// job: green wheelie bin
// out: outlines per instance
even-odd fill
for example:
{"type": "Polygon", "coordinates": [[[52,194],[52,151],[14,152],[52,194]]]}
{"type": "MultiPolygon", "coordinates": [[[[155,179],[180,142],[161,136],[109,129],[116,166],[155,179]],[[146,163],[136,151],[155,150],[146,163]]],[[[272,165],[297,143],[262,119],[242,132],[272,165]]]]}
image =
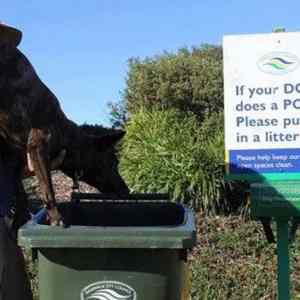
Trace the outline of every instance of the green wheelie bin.
{"type": "Polygon", "coordinates": [[[47,221],[46,210],[42,209],[34,218],[20,229],[18,237],[19,245],[31,249],[37,254],[39,287],[40,300],[177,300],[190,299],[189,284],[187,265],[187,251],[196,244],[196,233],[194,216],[192,210],[182,205],[164,201],[141,201],[76,201],[59,204],[59,209],[69,225],[67,228],[48,226],[47,221]]]}

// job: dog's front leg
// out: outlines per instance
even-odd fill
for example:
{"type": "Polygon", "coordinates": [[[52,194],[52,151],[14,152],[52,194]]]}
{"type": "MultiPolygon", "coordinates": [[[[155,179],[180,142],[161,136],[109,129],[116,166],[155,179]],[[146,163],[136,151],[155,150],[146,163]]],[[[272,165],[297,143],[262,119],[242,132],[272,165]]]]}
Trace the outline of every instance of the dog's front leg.
{"type": "Polygon", "coordinates": [[[27,150],[31,160],[32,166],[37,177],[39,182],[42,194],[42,199],[47,209],[51,224],[52,225],[63,225],[62,218],[57,208],[54,193],[51,177],[49,160],[48,145],[49,135],[47,131],[42,129],[33,128],[30,132],[28,139],[27,146],[27,150]]]}

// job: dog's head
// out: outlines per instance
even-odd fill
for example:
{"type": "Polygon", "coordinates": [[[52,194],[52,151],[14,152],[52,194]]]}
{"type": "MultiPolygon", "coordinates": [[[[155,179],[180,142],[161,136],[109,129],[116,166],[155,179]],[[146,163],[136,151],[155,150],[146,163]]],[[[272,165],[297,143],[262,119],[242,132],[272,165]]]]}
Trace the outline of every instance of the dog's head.
{"type": "Polygon", "coordinates": [[[108,132],[97,135],[88,135],[85,139],[85,144],[80,147],[84,153],[82,160],[82,174],[81,180],[95,187],[104,193],[112,193],[121,196],[128,196],[129,190],[125,182],[119,172],[118,167],[119,162],[116,148],[115,147],[125,134],[125,132],[120,130],[108,130],[108,132]]]}

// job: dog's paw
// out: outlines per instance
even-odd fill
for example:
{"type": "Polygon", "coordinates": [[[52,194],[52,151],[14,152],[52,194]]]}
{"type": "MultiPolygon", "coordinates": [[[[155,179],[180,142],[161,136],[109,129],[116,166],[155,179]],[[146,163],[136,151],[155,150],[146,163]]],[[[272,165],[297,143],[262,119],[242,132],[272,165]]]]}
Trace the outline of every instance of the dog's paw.
{"type": "Polygon", "coordinates": [[[57,226],[66,227],[62,216],[58,210],[57,207],[54,207],[48,210],[48,214],[49,222],[51,226],[57,226]]]}

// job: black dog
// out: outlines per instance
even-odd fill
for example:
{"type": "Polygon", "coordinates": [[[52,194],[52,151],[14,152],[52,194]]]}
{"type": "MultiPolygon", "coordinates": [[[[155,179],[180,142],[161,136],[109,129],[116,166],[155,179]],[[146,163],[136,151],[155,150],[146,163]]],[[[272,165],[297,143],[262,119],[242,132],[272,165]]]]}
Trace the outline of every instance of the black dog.
{"type": "Polygon", "coordinates": [[[95,187],[101,191],[119,194],[128,194],[128,188],[118,172],[118,162],[115,152],[114,145],[123,137],[124,132],[116,130],[114,131],[108,130],[99,136],[88,134],[65,116],[56,97],[39,78],[28,60],[17,47],[21,40],[23,34],[16,29],[0,24],[0,136],[1,140],[15,155],[16,160],[20,163],[20,170],[25,171],[29,162],[29,166],[37,176],[42,192],[42,197],[52,224],[59,224],[62,220],[57,208],[51,180],[51,162],[60,162],[60,165],[55,166],[74,179],[78,178],[95,187]]]}

